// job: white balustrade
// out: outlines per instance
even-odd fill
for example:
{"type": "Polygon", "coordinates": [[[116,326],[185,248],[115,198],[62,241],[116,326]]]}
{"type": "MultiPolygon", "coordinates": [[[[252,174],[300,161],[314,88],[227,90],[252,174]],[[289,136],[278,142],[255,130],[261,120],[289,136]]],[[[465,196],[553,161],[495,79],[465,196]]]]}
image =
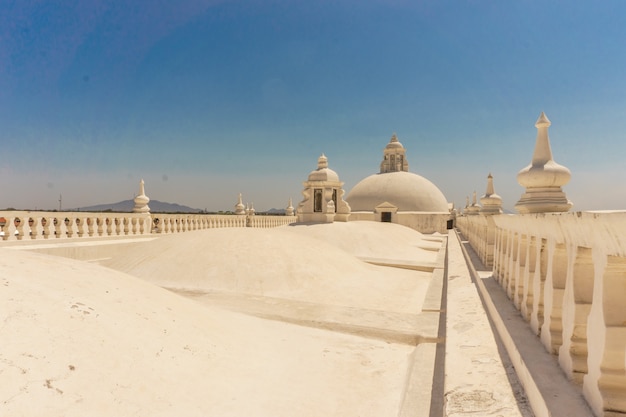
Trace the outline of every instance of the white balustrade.
{"type": "Polygon", "coordinates": [[[296,216],[260,216],[187,214],[113,213],[63,212],[7,211],[2,211],[0,215],[0,242],[5,241],[59,239],[145,235],[156,233],[178,233],[212,228],[233,227],[253,227],[262,228],[275,227],[296,222],[296,216]]]}
{"type": "Polygon", "coordinates": [[[556,355],[562,368],[571,379],[582,386],[582,392],[597,416],[626,415],[626,212],[579,212],[484,216],[464,216],[457,218],[457,226],[485,264],[493,268],[493,275],[536,333],[548,351],[556,355]]]}

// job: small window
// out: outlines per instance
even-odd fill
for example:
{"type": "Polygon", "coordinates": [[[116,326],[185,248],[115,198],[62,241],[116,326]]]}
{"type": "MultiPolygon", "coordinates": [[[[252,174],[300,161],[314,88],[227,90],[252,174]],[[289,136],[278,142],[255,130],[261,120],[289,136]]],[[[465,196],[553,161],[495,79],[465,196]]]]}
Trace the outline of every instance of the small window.
{"type": "Polygon", "coordinates": [[[391,222],[391,212],[382,212],[381,215],[381,222],[391,222]]]}
{"type": "Polygon", "coordinates": [[[314,188],[314,212],[322,212],[322,191],[324,190],[316,188],[315,190],[314,188]]]}

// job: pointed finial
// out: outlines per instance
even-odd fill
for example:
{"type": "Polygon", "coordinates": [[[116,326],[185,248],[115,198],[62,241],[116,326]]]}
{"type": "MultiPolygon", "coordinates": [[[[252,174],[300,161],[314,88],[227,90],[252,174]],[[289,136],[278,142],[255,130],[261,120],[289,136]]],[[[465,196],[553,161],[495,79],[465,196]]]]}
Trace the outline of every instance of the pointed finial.
{"type": "Polygon", "coordinates": [[[547,117],[543,111],[542,111],[538,119],[535,124],[536,129],[537,128],[542,127],[549,127],[551,124],[550,120],[547,117]]]}
{"type": "Polygon", "coordinates": [[[502,198],[497,194],[495,192],[493,181],[493,177],[490,172],[488,176],[487,186],[485,194],[480,199],[482,206],[481,213],[489,215],[502,213],[502,198]]]}
{"type": "Polygon", "coordinates": [[[553,160],[552,152],[549,139],[548,129],[551,124],[544,112],[542,112],[534,126],[538,129],[535,148],[533,153],[532,162],[532,166],[540,166],[545,165],[548,161],[553,160]]]}
{"type": "Polygon", "coordinates": [[[133,210],[134,213],[149,213],[150,211],[148,204],[150,200],[145,194],[145,188],[144,184],[145,184],[143,179],[141,179],[140,184],[140,191],[139,195],[134,198],[134,202],[135,204],[133,210]]]}
{"type": "Polygon", "coordinates": [[[328,160],[326,156],[322,153],[320,157],[318,159],[318,169],[328,168],[328,160]]]}
{"type": "Polygon", "coordinates": [[[240,215],[245,215],[246,213],[246,208],[243,203],[242,200],[242,193],[239,193],[237,205],[236,203],[235,208],[235,214],[240,215]]]}
{"type": "Polygon", "coordinates": [[[491,173],[490,172],[487,178],[488,179],[487,183],[487,187],[485,195],[486,197],[490,196],[495,193],[493,183],[493,177],[491,173]]]}
{"type": "Polygon", "coordinates": [[[517,179],[518,183],[527,189],[515,206],[520,213],[565,212],[571,208],[572,204],[567,198],[561,187],[569,182],[571,175],[569,169],[556,163],[553,158],[548,131],[551,123],[543,111],[535,124],[537,131],[536,143],[530,165],[518,172],[517,179]]]}
{"type": "Polygon", "coordinates": [[[390,142],[398,142],[397,134],[394,132],[391,138],[390,142]]]}
{"type": "Polygon", "coordinates": [[[289,200],[288,205],[285,211],[285,214],[288,216],[293,216],[294,212],[294,208],[292,203],[292,199],[290,196],[289,200]]]}

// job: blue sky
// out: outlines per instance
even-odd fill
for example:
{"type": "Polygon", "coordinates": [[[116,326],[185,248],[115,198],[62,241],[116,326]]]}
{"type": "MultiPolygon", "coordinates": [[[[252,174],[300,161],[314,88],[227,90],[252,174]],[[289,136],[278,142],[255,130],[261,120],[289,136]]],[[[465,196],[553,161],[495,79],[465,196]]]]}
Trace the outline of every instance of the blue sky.
{"type": "Polygon", "coordinates": [[[0,207],[54,209],[61,193],[64,207],[78,207],[132,198],[142,177],[150,198],[214,210],[231,210],[239,192],[259,210],[285,206],[291,196],[297,205],[303,182],[323,151],[349,191],[360,179],[377,172],[384,147],[394,131],[406,148],[411,171],[432,180],[452,203],[463,207],[467,195],[484,193],[487,173],[493,172],[496,192],[503,197],[505,208],[511,209],[524,191],[514,177],[530,162],[536,135],[534,123],[542,110],[551,120],[550,136],[555,160],[572,171],[572,181],[564,187],[576,210],[626,209],[626,2],[536,1],[347,1],[249,0],[0,1],[0,207]]]}

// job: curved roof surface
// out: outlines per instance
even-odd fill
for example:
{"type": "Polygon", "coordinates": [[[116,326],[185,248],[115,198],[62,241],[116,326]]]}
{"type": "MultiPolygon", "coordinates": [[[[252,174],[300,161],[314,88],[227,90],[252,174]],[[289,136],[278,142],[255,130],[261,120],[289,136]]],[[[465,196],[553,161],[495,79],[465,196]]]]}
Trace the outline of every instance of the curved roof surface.
{"type": "Polygon", "coordinates": [[[3,360],[7,365],[0,378],[0,395],[6,415],[67,415],[133,415],[140,409],[142,415],[299,416],[357,415],[375,417],[394,411],[406,383],[407,360],[415,346],[363,336],[380,323],[399,327],[419,313],[431,278],[429,273],[365,264],[354,255],[406,258],[411,255],[428,262],[435,252],[418,250],[428,243],[420,234],[406,227],[368,222],[319,228],[307,226],[266,229],[238,228],[211,229],[162,236],[153,240],[132,244],[108,262],[134,276],[91,263],[23,251],[0,250],[3,260],[0,266],[0,304],[7,317],[0,329],[3,360]],[[355,325],[360,335],[309,327],[312,318],[332,323],[355,325]],[[208,301],[196,302],[154,285],[197,290],[208,301]],[[401,237],[390,245],[395,251],[380,252],[381,233],[390,231],[389,225],[401,237]],[[328,243],[348,235],[360,245],[345,244],[353,253],[328,243]],[[236,311],[255,309],[262,305],[266,309],[244,315],[236,311]]]}
{"type": "Polygon", "coordinates": [[[425,178],[413,173],[400,171],[376,174],[367,177],[354,186],[345,199],[349,204],[352,211],[373,211],[375,207],[385,202],[391,203],[401,211],[436,212],[448,212],[447,200],[441,191],[431,182],[425,178]]]}
{"type": "Polygon", "coordinates": [[[339,182],[339,177],[337,173],[333,170],[329,168],[321,168],[311,172],[308,177],[308,181],[330,181],[339,182]]]}
{"type": "Polygon", "coordinates": [[[401,312],[419,311],[430,275],[416,279],[415,271],[397,269],[387,270],[382,281],[380,267],[362,262],[356,256],[392,259],[412,259],[431,263],[437,257],[435,252],[418,248],[424,245],[422,235],[406,227],[397,225],[386,229],[387,234],[392,230],[400,237],[392,244],[385,242],[382,225],[374,222],[348,222],[348,224],[333,224],[331,228],[317,227],[282,227],[270,229],[241,228],[207,229],[188,234],[168,235],[132,248],[102,263],[108,267],[125,272],[166,288],[189,291],[229,292],[343,306],[401,312]],[[333,242],[346,240],[346,236],[352,236],[361,243],[351,248],[352,253],[345,250],[352,245],[339,246],[333,242]],[[412,289],[396,293],[397,287],[407,285],[412,289]],[[389,285],[393,281],[398,285],[389,285]]]}

